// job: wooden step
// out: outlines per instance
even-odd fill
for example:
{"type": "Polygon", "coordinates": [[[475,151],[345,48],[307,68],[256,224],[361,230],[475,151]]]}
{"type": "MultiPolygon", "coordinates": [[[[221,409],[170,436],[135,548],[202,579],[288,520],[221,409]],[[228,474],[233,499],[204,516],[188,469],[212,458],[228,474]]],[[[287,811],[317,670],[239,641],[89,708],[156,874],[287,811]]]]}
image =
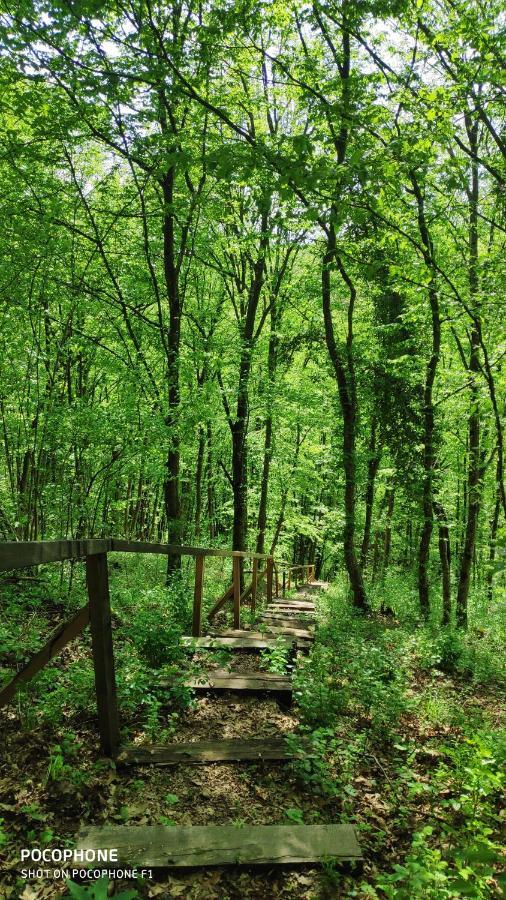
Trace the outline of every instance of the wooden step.
{"type": "Polygon", "coordinates": [[[291,677],[287,676],[264,672],[254,672],[246,674],[230,673],[216,669],[198,677],[188,679],[184,684],[194,690],[225,690],[259,692],[264,691],[272,691],[282,693],[292,693],[291,677]]]}
{"type": "Polygon", "coordinates": [[[330,859],[352,861],[360,860],[362,856],[354,828],[349,825],[248,825],[239,827],[233,825],[173,826],[155,825],[147,826],[107,825],[82,828],[77,837],[75,865],[88,868],[96,867],[96,863],[81,863],[80,856],[83,851],[118,849],[116,866],[128,868],[183,868],[199,866],[230,865],[265,865],[309,863],[330,859]]]}
{"type": "Polygon", "coordinates": [[[276,625],[275,623],[272,624],[267,621],[261,623],[265,628],[267,634],[284,634],[297,637],[306,640],[314,641],[314,632],[311,623],[305,623],[306,627],[302,628],[298,628],[289,626],[284,627],[276,625]]]}
{"type": "Polygon", "coordinates": [[[316,624],[313,619],[305,620],[283,616],[277,614],[263,613],[260,620],[267,625],[271,625],[280,627],[284,630],[287,628],[293,628],[301,630],[307,630],[308,626],[316,624]]]}
{"type": "Polygon", "coordinates": [[[258,631],[252,632],[230,629],[224,630],[221,634],[225,637],[240,637],[243,635],[248,635],[253,640],[265,641],[271,635],[278,635],[272,639],[274,642],[274,646],[276,646],[278,638],[286,638],[287,646],[294,644],[299,648],[304,648],[308,646],[310,641],[314,639],[312,634],[308,630],[288,629],[279,629],[275,627],[266,627],[266,632],[258,631]]]}
{"type": "MultiPolygon", "coordinates": [[[[213,636],[197,638],[189,637],[181,637],[181,644],[191,649],[193,646],[197,650],[205,649],[260,650],[271,649],[277,647],[277,639],[263,635],[252,636],[246,632],[241,633],[237,630],[237,635],[213,636]]],[[[287,636],[282,639],[288,649],[292,648],[295,643],[295,639],[287,636]]]]}
{"type": "Polygon", "coordinates": [[[272,601],[267,608],[267,609],[276,611],[285,610],[309,612],[316,612],[315,604],[300,601],[298,602],[294,602],[272,601]]]}
{"type": "Polygon", "coordinates": [[[147,765],[170,766],[178,764],[200,764],[244,760],[279,760],[288,759],[296,755],[289,751],[285,738],[281,737],[246,739],[230,739],[172,744],[168,745],[158,744],[136,746],[132,745],[122,748],[116,759],[118,764],[129,765],[147,765]]]}

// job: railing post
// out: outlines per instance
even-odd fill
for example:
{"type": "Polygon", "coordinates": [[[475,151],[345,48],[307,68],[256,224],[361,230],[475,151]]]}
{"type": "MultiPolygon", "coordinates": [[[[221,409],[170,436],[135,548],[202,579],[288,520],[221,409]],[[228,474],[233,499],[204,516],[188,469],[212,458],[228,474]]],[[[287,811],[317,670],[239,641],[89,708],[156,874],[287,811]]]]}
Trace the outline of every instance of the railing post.
{"type": "Polygon", "coordinates": [[[291,588],[291,566],[288,571],[288,583],[287,587],[289,591],[291,588]]]}
{"type": "Polygon", "coordinates": [[[195,574],[193,610],[192,635],[195,637],[199,637],[201,633],[201,613],[203,589],[204,564],[205,558],[204,553],[196,555],[195,574]]]}
{"type": "Polygon", "coordinates": [[[279,599],[279,578],[278,567],[276,563],[274,564],[275,586],[275,595],[276,599],[279,599]]]}
{"type": "Polygon", "coordinates": [[[282,597],[285,598],[286,590],[286,571],[287,570],[283,569],[282,588],[282,597]]]}
{"type": "Polygon", "coordinates": [[[117,704],[109,590],[108,579],[107,553],[86,556],[86,579],[88,594],[93,657],[101,749],[108,756],[114,756],[119,746],[119,722],[117,704]]]}
{"type": "Polygon", "coordinates": [[[240,629],[240,615],[241,577],[241,561],[240,557],[234,556],[233,559],[233,605],[234,625],[234,629],[240,629]]]}
{"type": "Polygon", "coordinates": [[[258,577],[258,559],[254,558],[252,562],[252,575],[251,598],[251,611],[254,615],[256,608],[257,589],[258,577]]]}
{"type": "Polygon", "coordinates": [[[273,557],[268,557],[266,565],[266,595],[267,603],[272,602],[273,594],[273,557]]]}

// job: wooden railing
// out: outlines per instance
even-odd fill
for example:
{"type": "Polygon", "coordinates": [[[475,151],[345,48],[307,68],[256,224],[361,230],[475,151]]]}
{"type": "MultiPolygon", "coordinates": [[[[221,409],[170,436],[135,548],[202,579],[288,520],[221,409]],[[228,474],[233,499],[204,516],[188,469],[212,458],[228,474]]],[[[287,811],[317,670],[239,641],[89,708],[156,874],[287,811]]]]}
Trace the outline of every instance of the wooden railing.
{"type": "MultiPolygon", "coordinates": [[[[315,578],[315,564],[303,564],[294,566],[289,564],[281,563],[283,569],[282,582],[282,596],[284,597],[287,590],[291,589],[293,580],[296,588],[303,578],[307,584],[311,583],[315,578]]],[[[276,577],[277,587],[277,596],[279,596],[279,591],[278,580],[276,577]]]]}
{"type": "MultiPolygon", "coordinates": [[[[240,628],[241,603],[249,597],[254,611],[260,582],[265,578],[267,602],[273,597],[274,560],[271,556],[249,552],[128,541],[110,538],[104,539],[43,541],[37,542],[0,542],[0,572],[54,562],[81,559],[85,560],[88,602],[68,621],[57,628],[46,643],[0,692],[0,708],[15,696],[18,687],[32,679],[58,652],[90,624],[101,749],[107,755],[115,755],[119,744],[119,721],[117,704],[108,573],[108,554],[116,552],[149,553],[168,555],[189,556],[195,558],[195,571],[192,628],[192,635],[200,636],[205,562],[206,557],[232,558],[232,584],[214,606],[209,615],[210,620],[230,598],[233,602],[234,628],[240,628]],[[252,560],[251,583],[241,591],[241,560],[252,560]],[[259,564],[263,562],[265,566],[260,571],[259,564]]],[[[276,596],[279,596],[279,583],[276,570],[276,596]]]]}

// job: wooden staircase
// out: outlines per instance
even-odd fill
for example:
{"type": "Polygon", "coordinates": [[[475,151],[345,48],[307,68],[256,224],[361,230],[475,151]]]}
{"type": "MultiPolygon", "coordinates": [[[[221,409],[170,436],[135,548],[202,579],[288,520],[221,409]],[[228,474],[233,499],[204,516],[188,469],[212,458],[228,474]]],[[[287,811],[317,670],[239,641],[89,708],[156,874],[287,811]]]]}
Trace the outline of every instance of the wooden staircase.
{"type": "MultiPolygon", "coordinates": [[[[363,857],[353,827],[346,824],[318,825],[287,825],[260,826],[194,826],[190,827],[142,826],[105,826],[82,829],[78,837],[77,851],[115,847],[120,865],[145,868],[166,867],[177,868],[218,865],[254,865],[312,863],[325,859],[358,862],[363,857]]],[[[313,641],[316,622],[316,606],[306,587],[301,585],[297,599],[271,600],[260,614],[256,630],[241,628],[226,629],[204,637],[183,637],[182,644],[189,652],[201,654],[215,650],[226,650],[232,653],[256,653],[282,646],[288,650],[295,666],[298,652],[309,649],[313,641]]],[[[304,741],[298,740],[295,750],[282,734],[274,737],[206,740],[165,745],[156,744],[124,747],[115,758],[119,766],[167,766],[246,762],[285,762],[304,753],[304,741]]],[[[282,703],[290,703],[292,694],[292,677],[258,670],[237,673],[209,668],[200,675],[188,678],[185,685],[198,693],[232,692],[240,697],[248,693],[267,693],[282,703]]]]}

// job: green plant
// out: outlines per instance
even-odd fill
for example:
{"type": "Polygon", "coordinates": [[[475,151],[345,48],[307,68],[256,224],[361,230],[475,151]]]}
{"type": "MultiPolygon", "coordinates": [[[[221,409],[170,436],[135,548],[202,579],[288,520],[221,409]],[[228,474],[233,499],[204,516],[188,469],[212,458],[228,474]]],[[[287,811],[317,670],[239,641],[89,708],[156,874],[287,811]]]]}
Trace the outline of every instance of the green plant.
{"type": "Polygon", "coordinates": [[[273,673],[284,674],[286,671],[290,652],[283,638],[277,638],[275,645],[262,651],[260,655],[260,668],[273,673]]]}
{"type": "MultiPolygon", "coordinates": [[[[80,885],[71,881],[67,881],[68,895],[76,900],[107,900],[109,882],[108,878],[102,878],[89,885],[80,885]]],[[[130,889],[113,895],[119,900],[136,900],[139,896],[138,891],[134,889],[130,889]]]]}
{"type": "Polygon", "coordinates": [[[301,809],[295,808],[289,808],[284,811],[285,816],[292,822],[296,824],[300,824],[300,825],[304,824],[303,813],[301,809]]]}

